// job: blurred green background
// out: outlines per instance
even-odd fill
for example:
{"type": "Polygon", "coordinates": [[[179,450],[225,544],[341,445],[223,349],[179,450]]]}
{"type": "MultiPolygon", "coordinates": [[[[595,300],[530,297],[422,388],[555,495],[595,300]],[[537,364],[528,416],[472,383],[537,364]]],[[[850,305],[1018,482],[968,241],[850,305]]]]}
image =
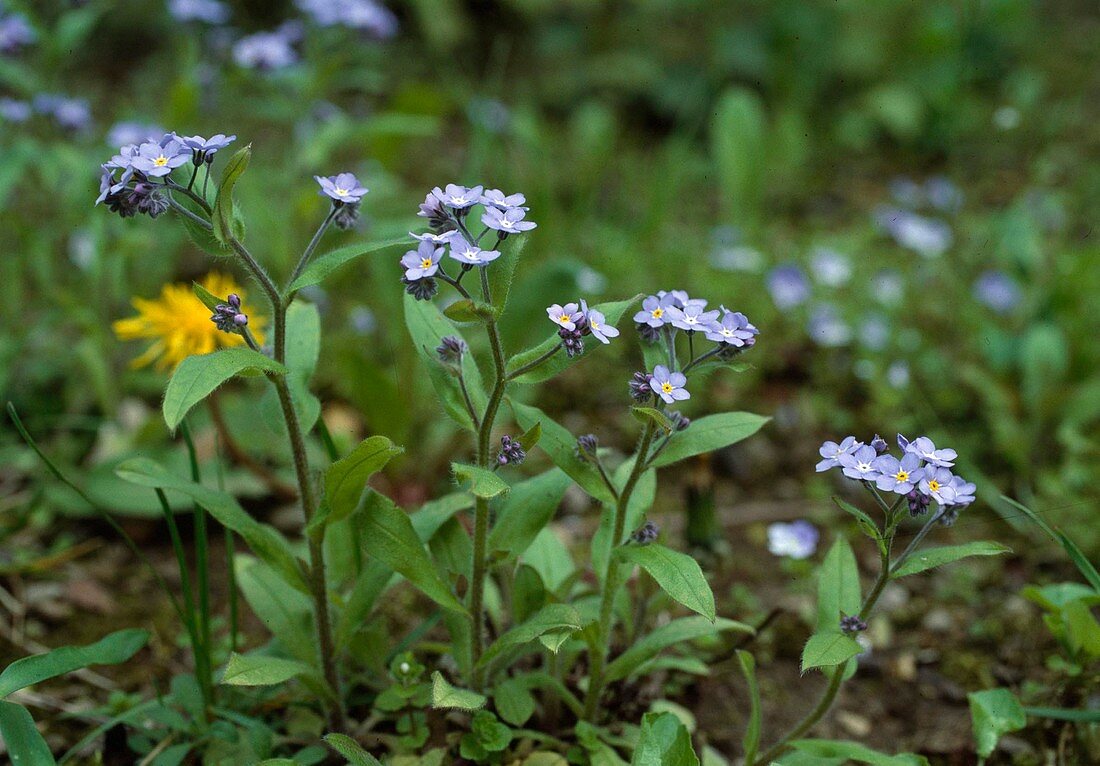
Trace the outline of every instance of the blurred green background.
{"type": "MultiPolygon", "coordinates": [[[[124,510],[138,511],[113,482],[109,466],[138,449],[170,449],[156,410],[165,375],[128,366],[142,348],[116,340],[110,322],[131,313],[132,296],[155,297],[163,283],[201,277],[212,265],[170,218],[123,221],[94,206],[99,172],[131,122],[187,134],[236,133],[255,153],[238,195],[249,221],[248,244],[274,272],[285,276],[326,210],[311,176],[352,170],[371,188],[359,230],[332,236],[324,246],[394,237],[420,225],[415,208],[430,187],[456,181],[525,192],[535,222],[506,319],[505,342],[513,349],[547,334],[544,305],[584,297],[596,301],[677,288],[746,313],[762,331],[749,374],[712,378],[694,395],[688,415],[732,407],[774,415],[775,422],[737,457],[727,476],[745,495],[794,499],[830,491],[811,471],[822,438],[926,433],[964,455],[959,468],[1012,523],[1017,511],[994,500],[1003,491],[1036,508],[1095,552],[1100,540],[1094,521],[1100,471],[1100,344],[1096,343],[1100,248],[1092,229],[1100,211],[1100,15],[1094,2],[955,1],[457,0],[390,0],[365,29],[323,22],[314,3],[226,0],[217,23],[179,17],[195,3],[138,0],[6,2],[0,14],[0,390],[70,466],[124,510]],[[267,69],[242,64],[242,39],[254,34],[287,60],[267,69]],[[13,14],[31,29],[21,43],[13,14]]],[[[414,493],[432,491],[459,440],[440,416],[403,326],[397,248],[361,260],[306,297],[321,307],[328,340],[319,377],[331,417],[410,446],[391,480],[414,493]]],[[[620,343],[532,396],[578,430],[601,430],[606,442],[629,444],[632,425],[620,419],[629,373],[640,364],[634,344],[620,343]]],[[[4,482],[14,486],[38,470],[6,427],[0,445],[4,482]]],[[[78,508],[51,488],[51,507],[78,508]]]]}

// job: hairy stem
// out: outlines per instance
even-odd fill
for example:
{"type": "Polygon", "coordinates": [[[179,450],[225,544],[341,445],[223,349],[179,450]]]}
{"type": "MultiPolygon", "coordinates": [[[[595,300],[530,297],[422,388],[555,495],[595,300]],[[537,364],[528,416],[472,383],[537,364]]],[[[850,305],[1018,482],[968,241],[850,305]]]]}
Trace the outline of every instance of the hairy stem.
{"type": "Polygon", "coordinates": [[[637,448],[632,469],[621,491],[617,496],[610,555],[606,574],[601,584],[601,603],[597,635],[594,646],[590,648],[589,684],[585,700],[583,719],[591,722],[596,714],[604,683],[603,677],[610,648],[610,636],[612,628],[614,600],[617,590],[616,584],[619,574],[619,563],[616,550],[623,540],[627,510],[633,491],[647,464],[647,455],[655,434],[656,426],[652,421],[647,421],[637,448]]]}
{"type": "Polygon", "coordinates": [[[559,343],[535,359],[508,374],[508,380],[514,380],[536,368],[553,357],[563,347],[563,343],[559,343]]]}
{"type": "MultiPolygon", "coordinates": [[[[321,239],[336,215],[337,209],[334,205],[328,214],[316,231],[311,240],[302,254],[289,280],[289,284],[293,284],[301,274],[307,266],[321,239]]],[[[294,293],[288,293],[286,300],[287,304],[293,298],[294,293]]]]}

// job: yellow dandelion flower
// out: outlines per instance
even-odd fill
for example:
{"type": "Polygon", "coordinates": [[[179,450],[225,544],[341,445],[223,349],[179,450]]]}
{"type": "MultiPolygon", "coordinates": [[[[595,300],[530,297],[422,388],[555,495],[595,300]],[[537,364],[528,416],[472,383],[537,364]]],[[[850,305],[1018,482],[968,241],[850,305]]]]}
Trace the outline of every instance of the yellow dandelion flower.
{"type": "MultiPolygon", "coordinates": [[[[174,370],[187,356],[209,353],[218,349],[242,345],[245,341],[240,335],[221,332],[211,320],[211,311],[195,296],[190,283],[165,284],[156,300],[133,298],[132,303],[139,315],[115,321],[112,326],[119,340],[152,340],[153,342],[144,353],[132,361],[132,367],[142,367],[155,361],[157,369],[174,370]]],[[[231,276],[212,271],[199,281],[201,285],[213,295],[223,298],[234,292],[244,300],[244,293],[231,276]]],[[[257,316],[247,302],[243,302],[242,309],[249,318],[249,328],[258,343],[262,343],[263,318],[257,316]]]]}

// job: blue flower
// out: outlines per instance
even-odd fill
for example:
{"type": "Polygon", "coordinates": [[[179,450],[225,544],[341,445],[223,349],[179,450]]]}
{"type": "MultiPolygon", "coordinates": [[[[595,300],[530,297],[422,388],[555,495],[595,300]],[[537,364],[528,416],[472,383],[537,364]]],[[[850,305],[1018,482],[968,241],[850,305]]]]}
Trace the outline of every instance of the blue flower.
{"type": "Polygon", "coordinates": [[[236,139],[236,135],[227,136],[224,134],[218,133],[207,139],[197,135],[186,137],[180,139],[184,146],[189,148],[203,157],[211,157],[218,151],[227,147],[236,139]]]}
{"type": "Polygon", "coordinates": [[[445,188],[435,187],[431,193],[441,204],[455,210],[464,210],[480,202],[483,186],[467,187],[455,184],[447,184],[445,188]]]}
{"type": "Polygon", "coordinates": [[[610,338],[618,337],[620,333],[618,329],[612,326],[606,324],[605,316],[597,310],[588,307],[586,301],[581,300],[580,305],[588,329],[601,343],[610,344],[610,338]]]}
{"type": "Polygon", "coordinates": [[[414,239],[423,242],[430,242],[438,244],[443,244],[448,243],[458,232],[453,229],[436,234],[432,232],[428,232],[423,234],[417,234],[409,232],[410,236],[414,239]]]}
{"type": "Polygon", "coordinates": [[[18,13],[11,13],[5,14],[0,10],[0,54],[12,54],[17,52],[22,48],[35,42],[37,35],[34,29],[23,15],[18,13]]]}
{"type": "MultiPolygon", "coordinates": [[[[873,446],[859,444],[853,452],[840,454],[838,458],[838,462],[842,469],[844,475],[849,478],[865,481],[876,481],[879,477],[879,472],[874,466],[874,461],[880,454],[873,446]]],[[[821,466],[825,461],[817,465],[821,466]]]]}
{"type": "Polygon", "coordinates": [[[198,21],[213,25],[220,25],[225,23],[229,20],[230,12],[228,7],[223,3],[216,0],[169,0],[168,5],[169,12],[177,21],[198,21]]]}
{"type": "Polygon", "coordinates": [[[8,122],[19,123],[26,122],[32,115],[32,106],[27,102],[4,97],[6,98],[0,98],[0,117],[8,122]]]}
{"type": "Polygon", "coordinates": [[[528,209],[525,205],[526,201],[525,195],[521,193],[517,193],[510,195],[504,195],[499,189],[488,189],[483,192],[480,202],[485,206],[496,208],[502,211],[510,209],[521,209],[526,211],[528,209]]]}
{"type": "Polygon", "coordinates": [[[191,151],[187,148],[171,134],[167,134],[159,141],[151,141],[141,144],[131,158],[130,163],[134,170],[139,171],[149,177],[165,177],[174,169],[190,161],[192,157],[191,151]]]}
{"type": "Polygon", "coordinates": [[[1001,271],[990,270],[983,272],[975,282],[973,288],[973,292],[976,299],[997,313],[1004,314],[1010,312],[1018,306],[1022,299],[1022,292],[1018,283],[1011,277],[1001,271]]]}
{"type": "MultiPolygon", "coordinates": [[[[952,467],[957,456],[957,452],[952,449],[938,449],[929,437],[919,437],[911,442],[907,442],[903,449],[908,453],[914,454],[922,460],[933,466],[942,467],[952,467]]],[[[899,441],[904,438],[899,433],[899,441]]]]}
{"type": "Polygon", "coordinates": [[[577,327],[584,319],[584,315],[580,310],[578,304],[570,302],[563,306],[555,303],[546,309],[549,319],[562,329],[569,331],[575,331],[577,327]]]}
{"type": "Polygon", "coordinates": [[[523,208],[510,208],[502,210],[495,207],[490,207],[485,210],[481,218],[482,223],[491,229],[507,234],[522,233],[534,229],[538,225],[533,222],[524,220],[527,211],[523,208]]]}
{"type": "Polygon", "coordinates": [[[767,530],[768,544],[768,549],[774,556],[785,556],[799,560],[808,558],[814,554],[819,538],[818,530],[809,522],[802,520],[798,520],[790,523],[778,522],[769,525],[767,530]]]}
{"type": "Polygon", "coordinates": [[[719,310],[704,311],[705,301],[702,306],[698,301],[686,301],[682,309],[675,306],[669,307],[668,312],[669,319],[674,327],[690,332],[709,330],[715,324],[719,314],[719,310]]]}
{"type": "Polygon", "coordinates": [[[664,296],[656,295],[645,298],[642,305],[642,309],[634,315],[633,319],[637,323],[651,327],[658,328],[669,322],[668,310],[672,305],[674,299],[670,294],[664,296]]]}
{"type": "Polygon", "coordinates": [[[819,453],[823,459],[816,466],[816,472],[822,472],[840,465],[839,458],[843,455],[852,453],[859,448],[863,446],[862,442],[857,441],[855,437],[850,435],[844,438],[839,444],[830,440],[825,441],[819,449],[819,453]]]}
{"type": "Polygon", "coordinates": [[[417,249],[406,252],[400,262],[405,269],[405,279],[412,281],[435,275],[439,268],[438,264],[446,248],[436,246],[428,241],[421,241],[417,249]]]}
{"type": "Polygon", "coordinates": [[[924,477],[920,481],[918,485],[920,492],[932,498],[942,505],[952,505],[955,498],[955,489],[951,486],[951,482],[954,477],[949,469],[941,467],[930,470],[926,468],[924,477]]]}
{"type": "Polygon", "coordinates": [[[954,506],[967,506],[975,501],[976,486],[973,482],[968,482],[958,476],[952,476],[950,483],[950,487],[954,494],[954,496],[949,505],[954,506]]]}
{"type": "Polygon", "coordinates": [[[706,328],[706,339],[736,347],[750,346],[755,344],[755,336],[759,334],[759,330],[751,324],[743,313],[726,310],[721,319],[712,323],[710,327],[706,328]]]}
{"type": "Polygon", "coordinates": [[[810,286],[803,272],[798,266],[791,264],[785,264],[774,268],[768,273],[766,280],[767,287],[776,306],[781,310],[793,308],[803,303],[810,297],[810,286]]]}
{"type": "Polygon", "coordinates": [[[879,490],[893,492],[904,495],[911,491],[920,481],[924,476],[924,469],[920,467],[920,458],[908,451],[900,460],[891,455],[883,455],[876,458],[871,465],[880,474],[876,479],[876,484],[879,490]]]}
{"type": "Polygon", "coordinates": [[[245,68],[271,71],[289,67],[298,61],[289,30],[278,30],[273,32],[260,32],[241,38],[233,47],[233,57],[238,65],[245,68]]]}
{"type": "Polygon", "coordinates": [[[500,257],[501,253],[495,250],[483,250],[479,247],[470,243],[460,235],[450,239],[450,257],[455,260],[466,265],[483,266],[500,257]]]}
{"type": "Polygon", "coordinates": [[[296,5],[316,23],[321,26],[342,26],[367,32],[380,39],[390,38],[395,35],[398,29],[397,19],[388,9],[373,0],[296,0],[296,5]]]}
{"type": "Polygon", "coordinates": [[[112,126],[108,132],[106,138],[109,145],[117,146],[138,145],[145,142],[158,140],[165,132],[161,127],[150,124],[128,121],[121,121],[112,126]]]}
{"type": "Polygon", "coordinates": [[[338,202],[350,204],[358,203],[369,190],[360,183],[354,174],[345,172],[334,176],[327,177],[313,176],[321,188],[321,194],[325,195],[338,202]]]}
{"type": "Polygon", "coordinates": [[[668,368],[663,365],[657,365],[654,369],[652,376],[649,382],[652,389],[662,400],[669,404],[675,401],[690,399],[690,394],[685,388],[687,381],[686,376],[679,372],[670,372],[668,368]]]}
{"type": "Polygon", "coordinates": [[[811,274],[822,284],[829,287],[841,287],[850,280],[853,270],[851,260],[845,255],[835,250],[822,247],[814,250],[811,256],[811,274]]]}

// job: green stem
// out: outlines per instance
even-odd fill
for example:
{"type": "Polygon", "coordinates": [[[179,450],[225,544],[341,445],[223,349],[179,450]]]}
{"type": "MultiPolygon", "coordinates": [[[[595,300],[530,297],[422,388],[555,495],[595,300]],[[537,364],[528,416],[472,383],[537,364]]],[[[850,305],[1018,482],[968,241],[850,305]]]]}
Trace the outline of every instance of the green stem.
{"type": "MultiPolygon", "coordinates": [[[[196,651],[205,655],[203,664],[205,679],[199,680],[213,687],[210,675],[211,665],[210,649],[211,645],[209,572],[208,545],[209,547],[206,512],[198,503],[193,503],[193,513],[195,532],[195,562],[198,597],[198,626],[201,642],[196,651]]],[[[197,454],[188,423],[185,418],[181,423],[181,433],[187,448],[191,476],[193,483],[202,484],[197,454]]],[[[207,704],[214,703],[212,697],[207,704]]]]}
{"type": "Polygon", "coordinates": [[[647,464],[647,455],[655,434],[656,426],[652,421],[647,421],[635,454],[634,465],[621,491],[617,496],[610,555],[606,574],[601,584],[601,603],[597,635],[594,644],[590,648],[590,663],[589,684],[585,700],[583,719],[591,722],[596,714],[604,683],[604,672],[609,654],[614,602],[617,589],[619,562],[616,550],[623,540],[627,510],[633,491],[647,464]]]}
{"type": "Polygon", "coordinates": [[[508,374],[508,380],[514,380],[536,368],[551,358],[562,348],[562,344],[559,343],[535,359],[508,374]]]}
{"type": "MultiPolygon", "coordinates": [[[[289,284],[293,284],[305,269],[325,232],[333,220],[338,210],[334,205],[318,228],[302,254],[289,280],[289,284]]],[[[292,292],[287,294],[285,301],[288,303],[293,299],[294,293],[292,292]]]]}
{"type": "MultiPolygon", "coordinates": [[[[832,706],[843,683],[847,663],[835,667],[830,681],[817,705],[797,724],[786,734],[766,751],[747,766],[763,766],[769,764],[789,749],[789,743],[799,738],[819,722],[832,706]]],[[[858,616],[864,621],[869,617],[890,578],[890,550],[893,540],[891,539],[880,553],[880,573],[870,592],[864,601],[858,616]]]]}
{"type": "MultiPolygon", "coordinates": [[[[472,623],[471,652],[471,684],[475,690],[480,690],[484,677],[484,668],[479,667],[479,661],[484,648],[484,592],[487,569],[487,542],[489,531],[489,500],[478,496],[475,501],[474,536],[469,598],[469,604],[472,623]]],[[[496,378],[488,403],[478,426],[477,466],[487,469],[491,467],[491,438],[496,416],[503,398],[508,380],[503,349],[496,321],[491,319],[486,326],[491,348],[496,378]]],[[[485,269],[479,269],[483,295],[487,302],[491,302],[491,294],[485,269]]]]}
{"type": "MultiPolygon", "coordinates": [[[[239,628],[239,611],[235,565],[236,557],[236,547],[233,534],[229,529],[223,526],[223,534],[225,549],[227,572],[227,592],[229,619],[229,642],[231,651],[237,651],[237,643],[239,628]]],[[[223,465],[224,456],[221,435],[216,429],[217,461],[217,483],[219,491],[225,491],[225,485],[223,465]]],[[[208,402],[213,403],[214,399],[213,394],[208,402]]]]}
{"type": "Polygon", "coordinates": [[[901,555],[893,564],[893,570],[896,570],[903,565],[909,557],[917,548],[933,527],[942,517],[946,512],[946,508],[941,507],[939,511],[931,516],[928,520],[922,527],[901,555]]]}

